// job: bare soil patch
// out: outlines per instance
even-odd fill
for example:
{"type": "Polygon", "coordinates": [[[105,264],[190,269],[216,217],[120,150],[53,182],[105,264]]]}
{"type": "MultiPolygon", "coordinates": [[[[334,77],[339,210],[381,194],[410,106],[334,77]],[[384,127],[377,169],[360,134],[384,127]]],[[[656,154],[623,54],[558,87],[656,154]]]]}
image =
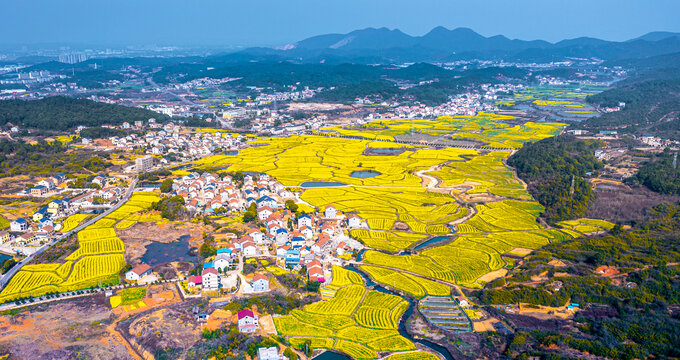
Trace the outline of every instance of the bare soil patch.
{"type": "Polygon", "coordinates": [[[9,354],[11,359],[73,359],[81,357],[92,359],[132,359],[125,346],[114,338],[108,331],[107,326],[113,322],[112,312],[106,303],[106,298],[102,293],[98,295],[46,304],[43,304],[28,308],[15,315],[0,315],[0,355],[9,354]]]}
{"type": "Polygon", "coordinates": [[[554,259],[549,262],[548,261],[548,265],[550,265],[554,267],[565,267],[568,265],[561,260],[557,259],[554,259]]]}
{"type": "Polygon", "coordinates": [[[680,196],[676,195],[665,195],[654,192],[642,186],[632,188],[612,187],[616,189],[604,188],[600,185],[594,189],[597,195],[586,214],[587,218],[606,219],[615,223],[619,222],[623,223],[642,220],[646,217],[648,209],[660,203],[667,202],[676,202],[680,201],[680,196]]]}
{"type": "Polygon", "coordinates": [[[134,317],[119,324],[119,331],[127,338],[132,340],[146,351],[152,354],[159,350],[172,349],[176,349],[183,352],[201,339],[202,326],[194,317],[191,311],[192,305],[185,303],[178,303],[164,308],[156,309],[136,315],[134,317]]]}
{"type": "Polygon", "coordinates": [[[478,279],[478,282],[484,282],[488,283],[495,280],[503,277],[507,274],[508,270],[506,269],[498,269],[500,270],[493,271],[486,274],[482,276],[478,279]]]}
{"type": "Polygon", "coordinates": [[[473,322],[473,327],[475,332],[479,332],[496,331],[496,330],[493,325],[496,322],[498,322],[498,320],[494,318],[490,318],[492,319],[488,319],[480,321],[473,322]]]}
{"type": "Polygon", "coordinates": [[[509,253],[517,255],[524,256],[528,255],[533,251],[532,249],[522,248],[513,248],[509,253]]]}

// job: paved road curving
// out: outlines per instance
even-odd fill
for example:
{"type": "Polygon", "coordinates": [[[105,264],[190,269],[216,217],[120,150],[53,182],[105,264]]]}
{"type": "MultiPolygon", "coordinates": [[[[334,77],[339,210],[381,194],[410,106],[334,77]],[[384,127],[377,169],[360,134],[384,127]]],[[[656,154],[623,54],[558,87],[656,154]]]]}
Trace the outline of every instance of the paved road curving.
{"type": "Polygon", "coordinates": [[[13,267],[5,274],[0,279],[0,288],[4,288],[9,281],[21,268],[23,266],[27,264],[35,258],[57,243],[65,239],[101,219],[107,216],[128,201],[136,186],[138,179],[135,177],[130,185],[123,198],[112,207],[96,217],[81,224],[72,230],[54,239],[34,253],[25,258],[13,267]]]}

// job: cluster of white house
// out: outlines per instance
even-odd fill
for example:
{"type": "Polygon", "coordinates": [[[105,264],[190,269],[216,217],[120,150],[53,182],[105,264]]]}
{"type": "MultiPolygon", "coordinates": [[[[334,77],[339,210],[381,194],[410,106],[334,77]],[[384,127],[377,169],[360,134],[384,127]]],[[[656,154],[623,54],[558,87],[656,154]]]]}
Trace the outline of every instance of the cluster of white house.
{"type": "MultiPolygon", "coordinates": [[[[275,211],[262,220],[267,229],[268,234],[276,247],[276,256],[284,259],[283,264],[293,268],[307,263],[324,254],[335,253],[342,256],[346,251],[352,251],[348,243],[339,240],[343,232],[340,228],[344,226],[350,229],[362,228],[366,227],[366,222],[354,214],[347,216],[339,213],[334,206],[327,206],[323,213],[313,214],[302,214],[298,216],[285,209],[275,211]],[[290,221],[290,229],[285,225],[290,221]]],[[[258,215],[262,212],[269,213],[267,208],[259,208],[258,215]]]]}
{"type": "MultiPolygon", "coordinates": [[[[232,260],[230,255],[229,259],[224,262],[222,258],[218,259],[214,262],[207,262],[203,264],[201,275],[193,275],[188,277],[187,281],[187,285],[190,291],[200,290],[204,292],[209,292],[224,291],[228,292],[238,287],[238,271],[230,271],[232,260]]],[[[269,290],[267,280],[267,287],[265,291],[269,290]]],[[[222,255],[225,253],[221,253],[217,255],[222,255]]]]}
{"type": "MultiPolygon", "coordinates": [[[[104,188],[97,190],[91,189],[83,190],[75,189],[75,191],[83,191],[80,195],[70,198],[55,199],[51,200],[28,217],[18,218],[10,222],[9,231],[0,231],[0,243],[6,243],[12,241],[14,245],[19,246],[31,245],[31,243],[48,239],[53,236],[60,226],[55,224],[58,219],[65,218],[78,212],[83,207],[90,207],[94,205],[96,196],[102,199],[104,203],[110,203],[120,198],[123,192],[122,187],[107,187],[109,179],[102,175],[97,175],[90,182],[104,188]]],[[[66,189],[65,184],[67,180],[66,176],[60,174],[42,180],[34,187],[25,190],[21,193],[39,197],[53,194],[55,189],[59,187],[66,189]]]]}
{"type": "Polygon", "coordinates": [[[240,143],[245,141],[248,138],[244,135],[233,136],[230,134],[219,131],[212,133],[184,133],[180,132],[182,127],[170,122],[162,126],[162,129],[158,131],[150,131],[143,135],[130,134],[124,137],[110,137],[109,139],[114,147],[120,149],[142,148],[147,150],[147,154],[157,155],[174,154],[177,156],[185,158],[208,155],[221,150],[234,148],[240,143]]]}
{"type": "Polygon", "coordinates": [[[222,210],[235,212],[242,211],[253,203],[263,203],[276,205],[277,201],[294,198],[294,194],[278,182],[272,179],[267,174],[262,174],[256,184],[253,177],[249,175],[244,176],[243,185],[239,187],[229,175],[220,176],[213,173],[201,173],[194,172],[174,180],[172,188],[175,194],[184,198],[187,209],[195,211],[201,210],[206,213],[212,213],[222,210]]]}
{"type": "Polygon", "coordinates": [[[49,239],[55,232],[54,220],[66,216],[71,213],[70,203],[68,199],[56,199],[51,201],[45,206],[41,208],[32,215],[31,221],[26,218],[18,218],[10,222],[9,231],[0,231],[0,243],[6,243],[13,241],[15,245],[21,246],[25,246],[35,242],[49,239]]]}

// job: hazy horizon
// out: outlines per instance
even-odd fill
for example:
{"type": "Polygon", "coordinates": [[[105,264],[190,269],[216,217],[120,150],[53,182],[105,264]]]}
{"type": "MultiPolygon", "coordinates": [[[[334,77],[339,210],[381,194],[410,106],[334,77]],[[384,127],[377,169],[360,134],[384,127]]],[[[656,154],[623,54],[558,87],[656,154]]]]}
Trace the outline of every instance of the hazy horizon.
{"type": "Polygon", "coordinates": [[[503,35],[512,39],[557,41],[584,36],[616,41],[624,41],[654,31],[680,32],[677,15],[680,11],[680,2],[668,0],[645,2],[602,0],[596,2],[580,0],[550,2],[529,0],[511,2],[492,0],[473,3],[454,1],[445,2],[426,0],[417,3],[401,0],[322,2],[303,0],[288,3],[266,0],[247,3],[229,3],[217,0],[206,0],[190,3],[178,0],[148,0],[141,2],[126,0],[98,3],[82,0],[69,0],[62,2],[43,0],[24,0],[3,5],[6,16],[0,24],[0,32],[7,35],[0,42],[5,45],[30,45],[51,44],[105,46],[142,46],[146,45],[214,47],[246,46],[274,46],[298,41],[308,37],[330,33],[344,33],[368,27],[398,29],[410,35],[421,36],[437,26],[449,28],[468,27],[484,36],[503,35]]]}

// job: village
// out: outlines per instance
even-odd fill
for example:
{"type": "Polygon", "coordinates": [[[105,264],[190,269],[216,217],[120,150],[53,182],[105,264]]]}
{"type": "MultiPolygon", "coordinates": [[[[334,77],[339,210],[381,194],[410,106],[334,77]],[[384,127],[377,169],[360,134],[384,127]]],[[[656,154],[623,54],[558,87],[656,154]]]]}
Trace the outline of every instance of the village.
{"type": "MultiPolygon", "coordinates": [[[[215,254],[209,257],[193,275],[184,274],[181,284],[185,297],[208,296],[223,296],[227,294],[255,294],[269,291],[269,279],[263,274],[255,274],[247,279],[242,273],[244,265],[252,259],[265,260],[269,265],[268,272],[306,272],[307,281],[321,285],[332,280],[331,266],[352,258],[352,254],[364,248],[359,242],[348,237],[344,230],[367,227],[366,222],[355,215],[342,213],[332,206],[326,207],[323,212],[309,213],[291,211],[299,201],[299,194],[288,189],[267,174],[245,175],[241,182],[236,182],[230,175],[220,176],[208,173],[191,173],[173,181],[173,194],[184,199],[187,210],[197,215],[209,215],[217,213],[242,213],[248,209],[255,210],[256,214],[241,237],[231,232],[215,244],[215,254]]],[[[147,276],[156,279],[151,268],[145,264],[140,264],[125,275],[127,280],[145,282],[147,276]]]]}

